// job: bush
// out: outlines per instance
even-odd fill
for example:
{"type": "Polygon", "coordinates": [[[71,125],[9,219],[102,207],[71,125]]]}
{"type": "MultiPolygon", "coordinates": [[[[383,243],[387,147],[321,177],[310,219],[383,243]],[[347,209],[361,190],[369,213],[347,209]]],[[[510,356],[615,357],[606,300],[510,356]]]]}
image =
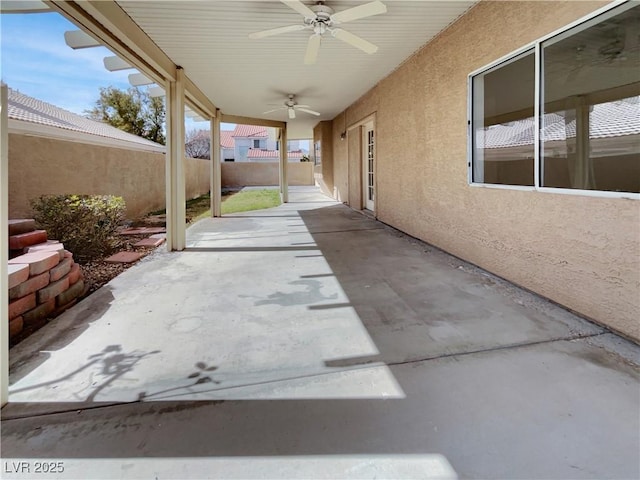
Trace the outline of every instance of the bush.
{"type": "Polygon", "coordinates": [[[125,203],[122,197],[103,195],[45,195],[31,201],[31,205],[35,213],[34,217],[39,227],[47,230],[48,236],[64,243],[66,249],[72,252],[76,260],[83,263],[110,253],[117,247],[118,239],[117,228],[124,219],[125,203]]]}

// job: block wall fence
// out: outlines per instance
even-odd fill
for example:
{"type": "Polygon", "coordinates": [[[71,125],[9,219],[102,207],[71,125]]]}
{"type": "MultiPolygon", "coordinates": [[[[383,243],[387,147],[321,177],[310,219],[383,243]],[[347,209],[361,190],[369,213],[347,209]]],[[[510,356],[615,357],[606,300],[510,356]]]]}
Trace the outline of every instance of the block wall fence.
{"type": "MultiPolygon", "coordinates": [[[[161,153],[124,149],[14,133],[9,133],[9,218],[32,218],[30,200],[44,194],[89,194],[93,195],[108,194],[121,196],[125,199],[128,218],[132,219],[165,207],[165,156],[161,153]]],[[[209,192],[210,161],[187,158],[186,163],[186,197],[193,198],[209,192]]]]}

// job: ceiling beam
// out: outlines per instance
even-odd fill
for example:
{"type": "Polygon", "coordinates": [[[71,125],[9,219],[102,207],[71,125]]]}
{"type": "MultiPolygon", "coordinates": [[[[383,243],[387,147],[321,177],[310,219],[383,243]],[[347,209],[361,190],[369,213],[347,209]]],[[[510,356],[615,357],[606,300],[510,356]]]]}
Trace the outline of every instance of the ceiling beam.
{"type": "MultiPolygon", "coordinates": [[[[97,0],[77,1],[47,0],[47,5],[64,15],[111,50],[124,61],[128,63],[159,85],[164,85],[164,81],[175,81],[177,77],[177,66],[126,13],[114,0],[97,0]]],[[[185,74],[184,78],[185,96],[201,110],[209,116],[214,118],[217,108],[185,74]]]]}
{"type": "Polygon", "coordinates": [[[3,0],[0,4],[0,12],[4,14],[7,13],[16,13],[20,14],[33,13],[39,13],[46,12],[50,8],[40,1],[28,0],[17,1],[3,0]]]}
{"type": "Polygon", "coordinates": [[[219,110],[217,108],[209,98],[185,75],[185,96],[187,97],[187,101],[203,113],[210,118],[215,118],[219,110]]]}
{"type": "Polygon", "coordinates": [[[231,115],[222,113],[221,116],[221,121],[225,123],[232,123],[250,125],[270,127],[281,128],[286,128],[286,122],[248,117],[239,116],[235,115],[231,115]]]}

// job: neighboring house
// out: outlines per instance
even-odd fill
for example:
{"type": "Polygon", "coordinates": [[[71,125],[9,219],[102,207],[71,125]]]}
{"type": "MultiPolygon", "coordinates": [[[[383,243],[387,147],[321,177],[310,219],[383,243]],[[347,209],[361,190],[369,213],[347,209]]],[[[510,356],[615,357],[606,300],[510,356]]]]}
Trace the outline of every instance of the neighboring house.
{"type": "Polygon", "coordinates": [[[220,130],[220,141],[221,155],[220,157],[222,161],[235,161],[235,145],[233,137],[233,131],[225,130],[220,130]]]}
{"type": "MultiPolygon", "coordinates": [[[[280,158],[280,150],[253,149],[249,149],[247,156],[247,160],[253,162],[278,162],[280,158]]],[[[288,153],[288,162],[300,162],[302,157],[304,154],[301,150],[291,151],[291,149],[288,153]]]]}
{"type": "Polygon", "coordinates": [[[164,153],[164,146],[138,136],[125,132],[105,123],[95,121],[26,95],[10,88],[8,88],[8,104],[9,132],[50,137],[77,142],[86,142],[98,145],[106,145],[114,147],[129,148],[160,153],[164,153]]]}
{"type": "Polygon", "coordinates": [[[249,125],[237,125],[231,136],[234,141],[234,161],[239,162],[244,162],[248,161],[247,156],[249,149],[266,149],[272,145],[268,145],[270,137],[269,128],[249,125]]]}
{"type": "MultiPolygon", "coordinates": [[[[225,161],[245,162],[254,161],[262,162],[279,160],[279,142],[276,138],[275,129],[266,127],[247,125],[237,125],[233,131],[221,131],[221,158],[225,161]]],[[[300,147],[300,143],[297,139],[288,141],[289,157],[289,161],[299,161],[304,153],[300,147]]]]}
{"type": "MultiPolygon", "coordinates": [[[[89,194],[122,196],[126,201],[127,217],[135,218],[165,206],[165,146],[125,132],[109,125],[89,119],[8,88],[9,216],[14,219],[32,216],[30,204],[31,200],[45,194],[89,194]]],[[[186,159],[187,199],[208,192],[210,164],[208,160],[186,159]]]]}

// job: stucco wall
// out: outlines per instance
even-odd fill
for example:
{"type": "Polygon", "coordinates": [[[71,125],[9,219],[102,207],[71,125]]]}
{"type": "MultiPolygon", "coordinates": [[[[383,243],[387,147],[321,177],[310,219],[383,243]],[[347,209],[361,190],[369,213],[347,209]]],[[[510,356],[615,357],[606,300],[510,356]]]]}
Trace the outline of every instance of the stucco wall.
{"type": "MultiPolygon", "coordinates": [[[[270,186],[279,185],[279,162],[224,162],[221,164],[222,170],[222,187],[250,186],[270,186]]],[[[314,185],[314,171],[312,162],[288,162],[288,184],[293,186],[314,185]]]]}
{"type": "MultiPolygon", "coordinates": [[[[30,200],[44,194],[108,194],[122,196],[126,202],[128,218],[135,218],[165,206],[165,158],[164,154],[92,145],[49,138],[9,133],[9,213],[11,218],[31,217],[30,200]]],[[[187,199],[209,192],[209,174],[210,164],[208,160],[186,159],[187,199]]]]}
{"type": "MultiPolygon", "coordinates": [[[[480,3],[334,120],[336,125],[345,114],[349,125],[375,112],[377,148],[376,180],[377,184],[376,215],[380,220],[553,300],[635,339],[640,340],[638,316],[640,309],[640,201],[475,187],[467,185],[467,77],[469,73],[532,41],[573,21],[606,4],[602,2],[487,2],[480,3]]],[[[350,130],[347,153],[334,128],[334,181],[343,196],[359,209],[359,175],[354,177],[353,168],[359,168],[357,130],[350,130]]]]}
{"type": "Polygon", "coordinates": [[[333,181],[334,177],[333,170],[333,121],[321,121],[314,128],[314,139],[313,137],[314,147],[316,142],[320,142],[320,157],[321,163],[315,166],[315,180],[325,195],[334,196],[334,186],[333,181]]]}

